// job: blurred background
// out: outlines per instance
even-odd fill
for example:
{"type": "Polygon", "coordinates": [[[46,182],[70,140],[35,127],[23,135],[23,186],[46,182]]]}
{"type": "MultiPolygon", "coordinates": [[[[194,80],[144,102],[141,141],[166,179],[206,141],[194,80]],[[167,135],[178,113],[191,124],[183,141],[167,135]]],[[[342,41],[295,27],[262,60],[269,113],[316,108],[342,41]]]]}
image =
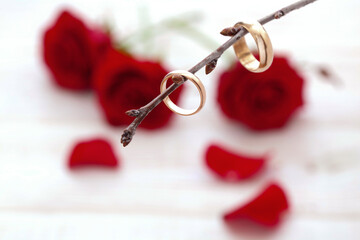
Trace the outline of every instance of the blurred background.
{"type": "MultiPolygon", "coordinates": [[[[169,69],[189,69],[227,39],[219,34],[222,29],[246,18],[258,19],[294,2],[289,0],[220,1],[125,1],[46,1],[42,0],[24,1],[1,1],[0,18],[0,239],[233,239],[359,239],[360,230],[360,118],[360,2],[356,0],[340,1],[330,0],[317,2],[266,25],[275,53],[285,53],[306,80],[304,92],[305,105],[283,129],[263,132],[254,132],[225,118],[215,101],[218,76],[236,60],[231,48],[219,61],[218,66],[211,75],[205,75],[201,69],[197,74],[206,86],[208,97],[206,105],[200,113],[189,117],[175,116],[169,127],[155,131],[138,130],[131,144],[124,149],[119,142],[124,127],[110,127],[105,123],[97,102],[92,93],[75,94],[58,88],[52,82],[41,55],[43,33],[63,8],[71,9],[87,21],[101,25],[105,23],[112,27],[115,38],[120,39],[148,25],[155,24],[174,16],[191,20],[192,27],[197,30],[197,34],[168,30],[152,38],[151,47],[141,43],[141,38],[133,41],[133,52],[141,56],[162,58],[169,69]],[[221,215],[233,207],[246,202],[270,180],[280,182],[289,197],[290,210],[281,225],[273,231],[260,234],[232,234],[223,223],[221,215]],[[238,183],[226,183],[215,178],[204,165],[204,153],[208,145],[213,142],[222,144],[235,151],[257,154],[272,153],[266,171],[253,180],[238,183]],[[67,160],[74,142],[100,135],[110,139],[121,165],[118,169],[91,169],[72,171],[67,167],[67,160]],[[319,68],[325,68],[330,77],[319,74],[319,68]]],[[[198,95],[188,87],[181,101],[182,106],[194,105],[198,95]]]]}

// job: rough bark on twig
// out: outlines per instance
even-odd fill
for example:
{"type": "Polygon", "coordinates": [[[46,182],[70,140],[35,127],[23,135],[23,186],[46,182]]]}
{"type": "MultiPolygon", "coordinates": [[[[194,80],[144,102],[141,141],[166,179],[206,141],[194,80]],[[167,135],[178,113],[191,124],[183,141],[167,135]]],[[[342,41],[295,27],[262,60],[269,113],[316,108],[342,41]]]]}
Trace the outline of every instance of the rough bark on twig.
{"type": "MultiPolygon", "coordinates": [[[[139,109],[131,110],[127,111],[127,115],[135,117],[134,121],[125,129],[121,137],[121,142],[125,148],[131,141],[133,137],[138,126],[143,120],[157,105],[161,103],[163,99],[169,95],[182,84],[187,80],[182,81],[178,78],[173,79],[173,84],[147,104],[139,109]]],[[[227,41],[206,57],[201,61],[191,68],[188,71],[194,74],[203,67],[206,66],[206,70],[207,74],[214,70],[216,66],[217,61],[224,51],[233,45],[239,39],[247,34],[246,30],[242,28],[237,29],[234,27],[229,27],[231,28],[226,28],[220,33],[224,35],[233,36],[227,41]]],[[[278,19],[292,11],[298,9],[318,0],[301,0],[279,10],[257,21],[263,25],[275,19],[278,19]]]]}

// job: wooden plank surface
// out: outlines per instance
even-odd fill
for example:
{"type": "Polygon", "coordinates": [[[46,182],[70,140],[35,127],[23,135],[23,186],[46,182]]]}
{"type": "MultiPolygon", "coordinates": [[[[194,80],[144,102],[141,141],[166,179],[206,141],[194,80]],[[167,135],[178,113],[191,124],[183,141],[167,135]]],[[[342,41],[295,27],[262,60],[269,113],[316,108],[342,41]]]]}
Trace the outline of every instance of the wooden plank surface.
{"type": "MultiPolygon", "coordinates": [[[[360,33],[358,29],[360,1],[321,1],[267,26],[276,52],[291,53],[291,59],[306,76],[306,105],[285,129],[263,133],[255,133],[229,121],[222,116],[215,102],[217,76],[227,65],[227,59],[234,57],[231,52],[219,64],[219,69],[209,76],[199,73],[208,91],[208,101],[203,111],[192,117],[176,117],[169,128],[157,132],[138,131],[132,144],[124,149],[119,145],[122,128],[109,128],[103,120],[97,104],[92,94],[75,94],[60,90],[52,84],[39,56],[40,40],[42,29],[64,3],[37,0],[30,2],[5,2],[0,9],[0,131],[0,240],[36,239],[246,239],[359,239],[360,230],[360,33]],[[243,234],[233,236],[221,220],[221,213],[248,200],[270,180],[275,180],[283,185],[291,200],[291,210],[283,225],[273,233],[243,234]],[[214,142],[220,143],[235,151],[259,154],[271,152],[272,156],[266,172],[253,180],[237,184],[226,184],[213,177],[203,165],[203,155],[207,146],[214,142]],[[93,136],[105,136],[111,140],[121,160],[121,167],[117,170],[100,170],[68,171],[65,160],[74,141],[93,136]],[[327,65],[343,83],[338,88],[322,80],[314,70],[317,65],[327,65]]],[[[219,4],[205,1],[185,2],[176,9],[170,8],[171,2],[117,1],[74,1],[71,5],[93,20],[110,15],[121,31],[134,30],[138,27],[137,10],[145,5],[154,21],[188,10],[201,12],[204,20],[196,26],[220,43],[226,38],[217,35],[222,27],[233,24],[241,16],[260,17],[289,3],[285,0],[267,1],[250,1],[240,8],[220,9],[219,4]]],[[[174,34],[164,34],[164,38],[169,41],[167,64],[172,68],[188,68],[210,52],[192,40],[175,41],[174,34]]],[[[188,91],[183,105],[191,105],[196,98],[194,92],[188,91]]],[[[227,6],[235,6],[239,1],[222,1],[227,6]]],[[[140,45],[138,52],[144,52],[140,45]]]]}

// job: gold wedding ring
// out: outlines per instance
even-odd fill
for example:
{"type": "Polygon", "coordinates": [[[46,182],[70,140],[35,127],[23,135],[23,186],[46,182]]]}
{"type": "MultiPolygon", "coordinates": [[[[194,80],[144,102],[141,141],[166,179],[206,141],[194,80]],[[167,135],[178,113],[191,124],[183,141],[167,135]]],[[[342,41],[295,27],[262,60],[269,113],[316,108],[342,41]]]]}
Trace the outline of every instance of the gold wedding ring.
{"type": "Polygon", "coordinates": [[[251,34],[255,41],[258,49],[259,57],[259,62],[251,52],[247,45],[244,37],[240,38],[238,41],[233,44],[234,51],[241,64],[247,69],[252,72],[256,72],[258,73],[267,70],[270,66],[273,60],[273,50],[271,42],[269,37],[267,33],[263,27],[259,22],[255,21],[251,23],[238,22],[240,23],[235,24],[235,28],[240,26],[243,27],[251,34]]]}
{"type": "Polygon", "coordinates": [[[200,79],[193,74],[187,71],[181,70],[177,70],[169,73],[164,77],[160,85],[160,91],[161,93],[165,91],[166,90],[166,86],[167,80],[173,76],[174,74],[180,75],[191,81],[197,88],[199,92],[200,96],[200,102],[199,106],[195,109],[183,109],[179,107],[172,102],[169,97],[165,97],[163,101],[170,110],[180,115],[187,116],[192,115],[200,111],[204,105],[205,103],[206,98],[206,94],[205,89],[200,79]]]}

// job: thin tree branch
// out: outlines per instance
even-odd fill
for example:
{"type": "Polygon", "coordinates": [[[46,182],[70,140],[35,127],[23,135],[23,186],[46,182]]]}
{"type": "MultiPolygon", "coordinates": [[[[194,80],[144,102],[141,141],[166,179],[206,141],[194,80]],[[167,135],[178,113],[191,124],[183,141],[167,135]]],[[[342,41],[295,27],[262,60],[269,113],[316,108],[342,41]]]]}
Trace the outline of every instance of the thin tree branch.
{"type": "MultiPolygon", "coordinates": [[[[148,114],[169,95],[187,80],[185,78],[182,82],[176,81],[162,93],[160,94],[150,102],[146,105],[136,110],[130,110],[125,113],[130,116],[135,117],[134,121],[125,129],[121,137],[121,142],[125,148],[131,141],[134,135],[136,130],[139,125],[148,114]]],[[[232,35],[232,37],[227,41],[206,57],[201,61],[191,68],[188,71],[194,74],[198,71],[205,66],[207,66],[207,72],[210,73],[215,67],[217,61],[224,52],[226,50],[234,44],[239,39],[247,34],[247,31],[243,28],[236,29],[234,26],[233,28],[223,29],[222,34],[227,31],[228,35],[232,35]]],[[[292,11],[303,7],[318,0],[301,0],[279,10],[257,21],[263,25],[275,19],[278,19],[292,11]]]]}

